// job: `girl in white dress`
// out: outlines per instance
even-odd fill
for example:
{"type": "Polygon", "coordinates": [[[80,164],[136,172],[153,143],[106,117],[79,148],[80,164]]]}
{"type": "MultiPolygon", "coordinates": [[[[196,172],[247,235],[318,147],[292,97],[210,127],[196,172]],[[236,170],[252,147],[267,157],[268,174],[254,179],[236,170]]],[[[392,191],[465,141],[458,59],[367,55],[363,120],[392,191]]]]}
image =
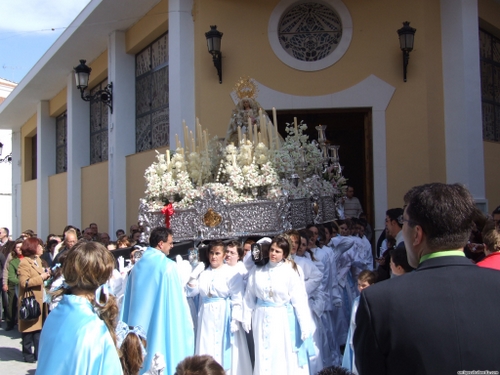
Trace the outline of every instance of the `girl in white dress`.
{"type": "Polygon", "coordinates": [[[312,338],[317,355],[309,359],[309,367],[310,375],[314,375],[324,368],[321,350],[323,342],[321,321],[320,317],[324,310],[324,293],[321,287],[323,275],[315,265],[318,261],[311,255],[312,259],[304,256],[307,246],[308,241],[300,236],[299,231],[292,230],[287,233],[291,243],[291,255],[299,270],[300,275],[304,282],[307,294],[310,309],[315,328],[312,338]],[[299,254],[299,248],[302,248],[299,254]],[[301,240],[303,240],[303,245],[301,240]]]}
{"type": "Polygon", "coordinates": [[[259,267],[253,267],[250,272],[245,297],[244,326],[247,332],[250,328],[250,320],[255,344],[255,363],[254,374],[291,375],[309,373],[308,356],[315,355],[312,345],[311,335],[313,330],[305,287],[298,273],[285,262],[290,252],[290,246],[288,240],[281,235],[272,240],[269,252],[269,261],[266,265],[259,267]],[[295,318],[299,321],[297,326],[295,318]]]}
{"type": "Polygon", "coordinates": [[[197,281],[190,281],[187,288],[189,296],[200,295],[200,308],[199,306],[195,354],[199,355],[206,354],[210,355],[223,366],[227,374],[250,374],[252,370],[248,351],[237,346],[244,341],[246,347],[246,342],[240,322],[242,321],[242,298],[244,290],[243,278],[237,269],[224,264],[225,252],[224,244],[220,241],[216,241],[211,244],[208,258],[211,265],[201,273],[197,281]],[[242,338],[234,339],[241,334],[242,338]]]}

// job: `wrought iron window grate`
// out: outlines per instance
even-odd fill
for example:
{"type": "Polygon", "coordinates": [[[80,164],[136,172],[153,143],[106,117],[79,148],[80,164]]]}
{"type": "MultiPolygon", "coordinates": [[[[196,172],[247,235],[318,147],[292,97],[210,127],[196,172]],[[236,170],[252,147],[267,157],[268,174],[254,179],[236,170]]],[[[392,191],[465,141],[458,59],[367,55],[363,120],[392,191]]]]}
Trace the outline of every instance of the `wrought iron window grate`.
{"type": "Polygon", "coordinates": [[[56,118],[56,174],[63,173],[67,171],[67,112],[65,112],[56,118]]]}
{"type": "MultiPolygon", "coordinates": [[[[108,160],[108,106],[101,102],[91,102],[90,107],[90,164],[93,164],[108,160]]],[[[107,78],[91,90],[90,94],[93,95],[98,91],[104,89],[108,83],[107,78]]]]}
{"type": "Polygon", "coordinates": [[[169,145],[169,93],[168,70],[168,34],[166,33],[156,40],[143,50],[136,55],[136,152],[139,152],[169,145]]]}
{"type": "Polygon", "coordinates": [[[500,142],[500,38],[480,28],[480,53],[481,75],[482,101],[483,133],[483,140],[490,141],[500,142]]]}
{"type": "Polygon", "coordinates": [[[297,59],[303,61],[317,61],[326,57],[332,53],[338,45],[342,36],[342,23],[340,17],[334,10],[323,4],[311,2],[297,4],[288,10],[281,18],[278,31],[280,43],[286,52],[297,59]]]}

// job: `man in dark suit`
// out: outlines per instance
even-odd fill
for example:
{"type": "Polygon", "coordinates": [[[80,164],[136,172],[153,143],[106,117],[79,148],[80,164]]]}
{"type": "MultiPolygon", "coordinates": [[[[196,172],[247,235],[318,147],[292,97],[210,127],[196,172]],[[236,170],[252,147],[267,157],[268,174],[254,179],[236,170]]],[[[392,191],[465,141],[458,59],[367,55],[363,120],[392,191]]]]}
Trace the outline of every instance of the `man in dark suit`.
{"type": "Polygon", "coordinates": [[[361,375],[392,374],[396,375],[429,374],[455,374],[459,371],[483,370],[500,371],[500,356],[491,348],[496,347],[500,339],[500,327],[498,313],[500,297],[500,271],[480,268],[465,258],[462,250],[467,242],[471,229],[474,200],[466,188],[458,184],[451,185],[435,183],[412,188],[405,196],[403,235],[409,264],[417,270],[404,276],[384,281],[362,291],[356,319],[357,326],[354,336],[354,344],[356,364],[361,375]]]}

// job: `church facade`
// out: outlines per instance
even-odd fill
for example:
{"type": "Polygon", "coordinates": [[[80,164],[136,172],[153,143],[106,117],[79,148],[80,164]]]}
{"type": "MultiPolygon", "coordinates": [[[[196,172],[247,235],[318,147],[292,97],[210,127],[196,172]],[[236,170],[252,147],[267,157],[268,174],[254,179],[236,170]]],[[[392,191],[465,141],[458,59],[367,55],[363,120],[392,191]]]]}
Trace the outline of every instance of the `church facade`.
{"type": "Polygon", "coordinates": [[[43,238],[49,233],[60,233],[67,223],[84,229],[91,222],[98,222],[100,230],[111,234],[136,222],[139,202],[145,191],[144,170],[155,160],[156,151],[175,150],[176,133],[182,139],[182,120],[195,132],[196,117],[211,136],[224,137],[237,100],[233,87],[240,77],[250,77],[258,89],[255,100],[269,113],[274,106],[278,114],[278,129],[283,137],[285,125],[296,117],[308,125],[308,135],[316,137],[315,125],[327,125],[326,135],[331,143],[340,145],[340,157],[344,172],[378,233],[384,228],[385,209],[402,206],[402,195],[414,185],[432,182],[464,183],[473,194],[479,207],[486,212],[500,204],[499,173],[495,163],[500,157],[500,6],[499,0],[379,0],[364,2],[353,0],[141,0],[92,0],[0,107],[0,128],[13,131],[13,235],[31,227],[43,238]],[[92,68],[89,85],[91,95],[112,83],[112,110],[104,103],[83,101],[72,71],[82,58],[92,68]],[[402,52],[397,32],[406,20],[416,30],[404,81],[402,52]],[[220,75],[207,48],[206,35],[213,25],[222,33],[220,75]]]}

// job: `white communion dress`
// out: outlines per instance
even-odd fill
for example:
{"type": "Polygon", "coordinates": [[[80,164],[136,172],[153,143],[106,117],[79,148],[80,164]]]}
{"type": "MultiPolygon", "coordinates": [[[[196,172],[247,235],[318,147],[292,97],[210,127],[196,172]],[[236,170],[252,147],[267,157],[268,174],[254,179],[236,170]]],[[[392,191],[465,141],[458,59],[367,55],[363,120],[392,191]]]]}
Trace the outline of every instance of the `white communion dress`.
{"type": "Polygon", "coordinates": [[[309,374],[308,359],[316,355],[311,336],[314,330],[308,303],[308,298],[304,284],[297,272],[284,262],[275,263],[270,262],[264,266],[251,268],[245,295],[244,318],[246,325],[251,321],[255,347],[255,360],[254,375],[268,374],[277,375],[286,375],[309,374]]]}
{"type": "Polygon", "coordinates": [[[197,287],[188,288],[188,295],[193,296],[199,293],[199,305],[195,351],[197,355],[207,354],[212,356],[215,360],[223,366],[227,374],[251,374],[252,368],[244,330],[241,326],[242,316],[242,299],[244,291],[244,285],[243,278],[236,268],[224,264],[216,269],[208,268],[200,274],[197,287]],[[232,333],[230,328],[231,320],[238,330],[232,333]]]}

